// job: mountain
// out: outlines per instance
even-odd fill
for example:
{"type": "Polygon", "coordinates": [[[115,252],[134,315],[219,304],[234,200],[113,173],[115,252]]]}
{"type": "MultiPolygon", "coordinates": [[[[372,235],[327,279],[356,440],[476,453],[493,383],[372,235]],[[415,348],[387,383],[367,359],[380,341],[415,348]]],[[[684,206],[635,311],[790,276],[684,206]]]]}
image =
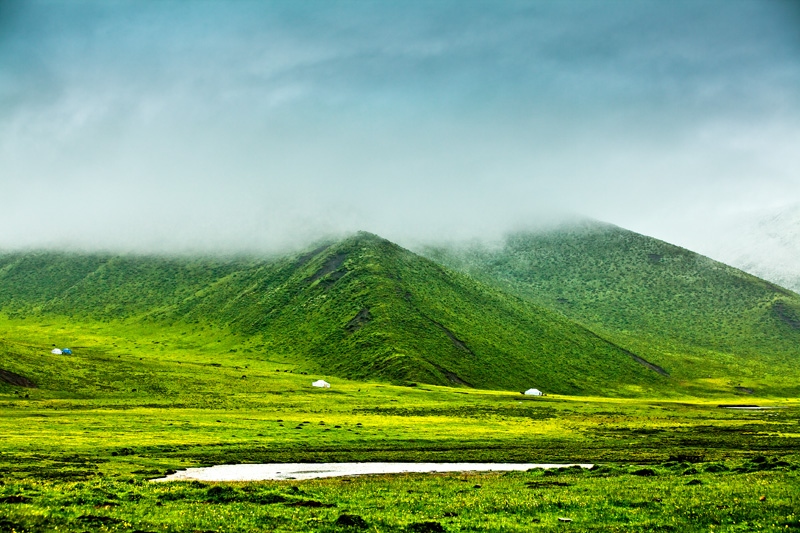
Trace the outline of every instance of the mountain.
{"type": "Polygon", "coordinates": [[[691,251],[611,225],[588,220],[541,231],[512,233],[499,247],[479,243],[432,247],[421,250],[427,257],[541,306],[555,310],[668,372],[674,382],[687,386],[738,387],[743,391],[754,389],[779,393],[797,389],[797,367],[800,362],[800,295],[691,251]]]}
{"type": "Polygon", "coordinates": [[[0,255],[0,309],[13,320],[44,324],[52,317],[62,317],[121,335],[133,325],[152,329],[171,328],[187,332],[213,326],[237,336],[251,356],[296,362],[299,368],[349,378],[521,390],[534,386],[552,393],[621,395],[668,389],[668,379],[655,366],[559,314],[448,269],[374,235],[362,233],[346,240],[324,244],[298,255],[268,259],[241,258],[229,259],[94,255],[45,252],[0,255]]]}

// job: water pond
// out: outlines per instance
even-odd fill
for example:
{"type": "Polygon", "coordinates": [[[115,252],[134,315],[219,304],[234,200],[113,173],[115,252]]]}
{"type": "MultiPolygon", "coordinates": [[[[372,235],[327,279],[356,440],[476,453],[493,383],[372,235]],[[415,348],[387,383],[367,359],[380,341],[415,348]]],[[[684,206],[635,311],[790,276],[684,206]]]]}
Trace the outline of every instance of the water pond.
{"type": "Polygon", "coordinates": [[[226,481],[300,480],[320,478],[377,474],[426,473],[496,471],[522,471],[539,468],[544,469],[563,468],[573,466],[579,466],[583,468],[592,468],[593,464],[523,464],[489,463],[402,463],[376,462],[372,463],[291,463],[220,465],[209,467],[186,469],[152,481],[183,481],[192,480],[221,482],[226,481]]]}
{"type": "Polygon", "coordinates": [[[768,406],[746,405],[719,405],[720,408],[728,409],[749,410],[765,410],[778,409],[785,408],[782,406],[768,406]]]}

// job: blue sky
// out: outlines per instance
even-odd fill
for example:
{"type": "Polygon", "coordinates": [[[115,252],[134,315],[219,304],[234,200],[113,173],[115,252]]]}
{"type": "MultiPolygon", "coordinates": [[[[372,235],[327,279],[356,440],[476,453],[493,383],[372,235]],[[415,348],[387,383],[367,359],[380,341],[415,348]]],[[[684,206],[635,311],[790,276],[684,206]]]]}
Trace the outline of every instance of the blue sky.
{"type": "Polygon", "coordinates": [[[800,1],[674,1],[552,2],[224,2],[154,1],[2,2],[0,11],[0,247],[43,246],[167,251],[273,249],[304,243],[323,234],[366,229],[403,243],[446,239],[487,238],[569,213],[598,218],[699,250],[721,237],[723,228],[742,213],[767,212],[800,202],[800,1]]]}

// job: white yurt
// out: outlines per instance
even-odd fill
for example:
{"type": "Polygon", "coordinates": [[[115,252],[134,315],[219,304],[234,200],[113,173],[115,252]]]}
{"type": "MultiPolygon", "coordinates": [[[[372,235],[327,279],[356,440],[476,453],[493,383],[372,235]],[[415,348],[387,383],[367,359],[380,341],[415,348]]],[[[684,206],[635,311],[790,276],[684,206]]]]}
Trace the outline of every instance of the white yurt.
{"type": "Polygon", "coordinates": [[[325,388],[330,388],[331,384],[321,379],[312,383],[313,388],[314,387],[325,388]]]}
{"type": "Polygon", "coordinates": [[[57,348],[55,348],[51,350],[51,354],[57,355],[61,355],[62,354],[62,350],[57,348]]]}
{"type": "Polygon", "coordinates": [[[524,393],[524,395],[541,396],[544,394],[539,390],[534,388],[532,388],[527,390],[524,393]]]}

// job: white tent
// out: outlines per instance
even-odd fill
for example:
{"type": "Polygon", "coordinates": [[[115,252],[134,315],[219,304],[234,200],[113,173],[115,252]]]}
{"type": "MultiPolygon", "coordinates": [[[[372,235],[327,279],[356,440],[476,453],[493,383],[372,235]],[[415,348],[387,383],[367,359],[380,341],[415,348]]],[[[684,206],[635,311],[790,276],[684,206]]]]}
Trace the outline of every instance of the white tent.
{"type": "Polygon", "coordinates": [[[525,391],[524,394],[525,395],[542,396],[543,394],[540,390],[533,388],[532,388],[525,391]]]}
{"type": "Polygon", "coordinates": [[[62,350],[57,348],[56,348],[52,350],[51,349],[51,354],[60,355],[62,354],[62,350]]]}
{"type": "Polygon", "coordinates": [[[316,387],[325,388],[330,388],[331,385],[327,382],[323,380],[320,379],[312,383],[312,386],[316,387]]]}

